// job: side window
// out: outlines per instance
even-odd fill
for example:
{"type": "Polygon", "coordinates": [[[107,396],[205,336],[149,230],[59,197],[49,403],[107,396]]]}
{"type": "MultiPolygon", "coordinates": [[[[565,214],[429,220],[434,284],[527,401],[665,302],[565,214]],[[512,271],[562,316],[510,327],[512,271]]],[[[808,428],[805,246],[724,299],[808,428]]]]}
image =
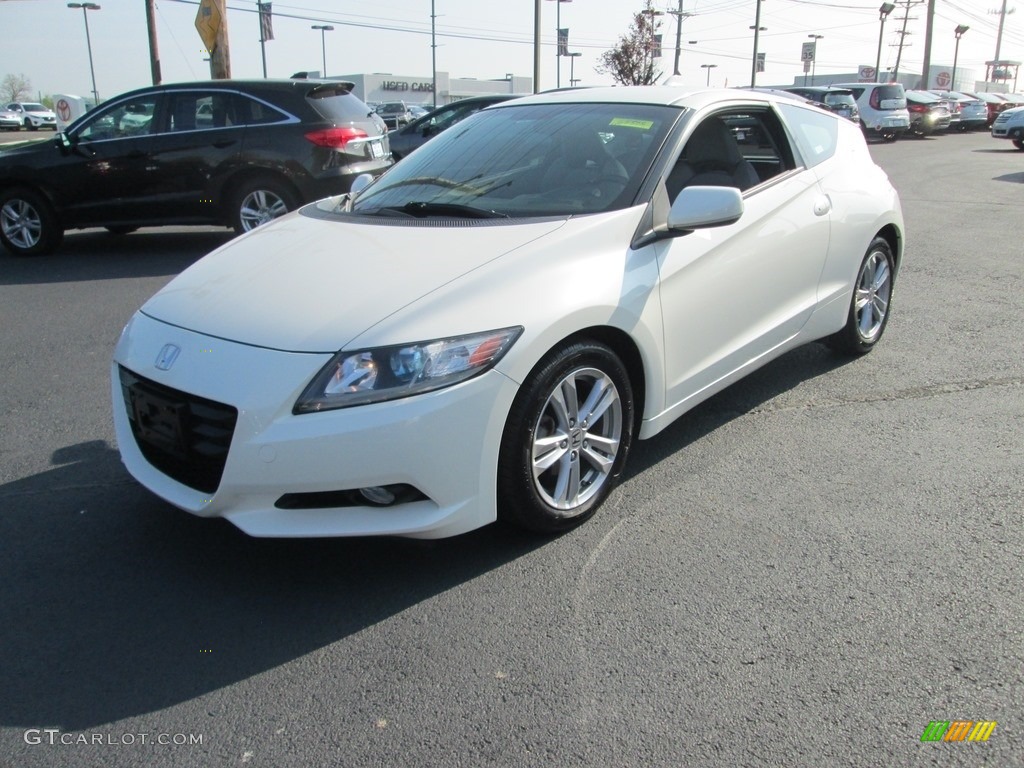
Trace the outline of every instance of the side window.
{"type": "Polygon", "coordinates": [[[818,110],[805,108],[801,106],[780,103],[779,108],[792,130],[795,140],[808,168],[815,166],[831,157],[835,154],[838,139],[839,119],[833,115],[818,110]]]}
{"type": "Polygon", "coordinates": [[[260,101],[244,96],[237,96],[235,100],[235,121],[240,124],[258,125],[279,122],[287,117],[276,109],[260,101]]]}
{"type": "Polygon", "coordinates": [[[688,138],[678,159],[665,181],[670,198],[674,200],[682,188],[689,186],[731,186],[744,191],[795,167],[795,158],[778,117],[769,109],[761,105],[747,110],[736,109],[717,113],[703,118],[688,138]]]}
{"type": "Polygon", "coordinates": [[[134,99],[120,102],[115,106],[95,114],[76,134],[79,141],[98,141],[148,135],[154,132],[155,127],[153,122],[158,96],[154,94],[148,94],[134,99]]]}

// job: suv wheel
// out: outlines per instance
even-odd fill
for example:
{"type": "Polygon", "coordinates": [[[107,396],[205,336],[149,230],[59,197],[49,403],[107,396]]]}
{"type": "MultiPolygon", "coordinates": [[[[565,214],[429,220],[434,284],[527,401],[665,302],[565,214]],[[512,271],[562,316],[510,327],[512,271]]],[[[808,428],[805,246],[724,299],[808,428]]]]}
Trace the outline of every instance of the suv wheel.
{"type": "Polygon", "coordinates": [[[285,214],[299,206],[298,195],[284,182],[271,176],[256,176],[241,183],[232,198],[231,223],[237,233],[242,234],[285,214]]]}
{"type": "Polygon", "coordinates": [[[0,243],[15,256],[32,256],[45,254],[55,249],[61,242],[64,234],[57,217],[48,202],[41,194],[26,188],[11,188],[0,193],[0,243]]]}
{"type": "Polygon", "coordinates": [[[1024,150],[1024,139],[1018,136],[1012,139],[1013,145],[1019,150],[1024,150]]]}

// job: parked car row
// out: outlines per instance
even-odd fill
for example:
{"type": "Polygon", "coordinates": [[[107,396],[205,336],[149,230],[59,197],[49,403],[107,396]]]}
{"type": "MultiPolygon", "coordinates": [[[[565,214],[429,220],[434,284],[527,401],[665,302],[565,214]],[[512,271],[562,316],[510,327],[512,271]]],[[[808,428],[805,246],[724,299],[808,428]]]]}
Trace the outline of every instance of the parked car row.
{"type": "Polygon", "coordinates": [[[966,131],[986,128],[993,123],[996,115],[1018,103],[1014,94],[978,94],[946,91],[906,89],[899,83],[839,83],[825,87],[789,87],[784,90],[815,101],[820,106],[859,122],[867,136],[875,136],[884,141],[894,141],[906,134],[918,137],[924,137],[950,130],[966,131]],[[847,102],[851,99],[855,102],[852,111],[847,102]]]}

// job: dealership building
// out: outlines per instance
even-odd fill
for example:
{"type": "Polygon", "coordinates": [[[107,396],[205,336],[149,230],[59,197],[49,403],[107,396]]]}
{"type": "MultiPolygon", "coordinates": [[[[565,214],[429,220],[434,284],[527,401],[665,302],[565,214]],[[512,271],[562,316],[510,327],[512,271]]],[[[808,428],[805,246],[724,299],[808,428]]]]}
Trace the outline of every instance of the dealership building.
{"type": "MultiPolygon", "coordinates": [[[[434,103],[434,85],[432,76],[408,75],[385,73],[351,74],[328,78],[354,82],[353,92],[363,101],[369,103],[381,103],[391,101],[402,101],[431,107],[434,103]]],[[[526,95],[533,93],[533,78],[509,74],[505,78],[490,80],[480,80],[472,78],[452,78],[449,73],[438,71],[436,75],[438,106],[473,96],[504,94],[526,95]]]]}

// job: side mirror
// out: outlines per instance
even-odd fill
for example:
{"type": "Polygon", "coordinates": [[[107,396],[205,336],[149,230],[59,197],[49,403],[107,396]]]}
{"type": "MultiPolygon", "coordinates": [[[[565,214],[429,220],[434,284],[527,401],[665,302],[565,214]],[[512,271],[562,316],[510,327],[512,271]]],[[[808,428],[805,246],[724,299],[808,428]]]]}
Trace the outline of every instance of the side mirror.
{"type": "Polygon", "coordinates": [[[60,149],[64,151],[71,151],[73,144],[70,138],[65,132],[62,131],[57,133],[54,139],[54,144],[60,149]]]}
{"type": "Polygon", "coordinates": [[[374,177],[367,172],[356,177],[351,184],[349,192],[350,197],[353,198],[372,183],[374,177]]]}
{"type": "Polygon", "coordinates": [[[740,219],[744,211],[743,199],[739,189],[731,187],[692,186],[684,188],[677,196],[670,209],[667,223],[670,231],[682,231],[730,225],[740,219]]]}

